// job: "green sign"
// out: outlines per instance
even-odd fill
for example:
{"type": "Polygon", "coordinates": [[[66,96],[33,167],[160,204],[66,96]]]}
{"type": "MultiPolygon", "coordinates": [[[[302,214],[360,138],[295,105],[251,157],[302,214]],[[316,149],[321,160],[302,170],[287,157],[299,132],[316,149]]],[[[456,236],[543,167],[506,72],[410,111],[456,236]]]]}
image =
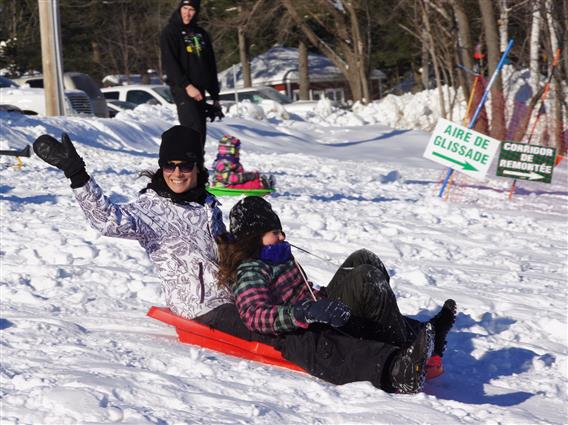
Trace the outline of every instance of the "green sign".
{"type": "Polygon", "coordinates": [[[475,178],[480,179],[484,178],[499,147],[500,141],[492,138],[463,126],[441,118],[438,122],[432,134],[423,156],[434,161],[442,164],[475,178]]]}
{"type": "Polygon", "coordinates": [[[506,141],[502,143],[498,162],[496,175],[506,177],[522,180],[527,180],[545,183],[551,183],[556,153],[555,148],[506,141]]]}

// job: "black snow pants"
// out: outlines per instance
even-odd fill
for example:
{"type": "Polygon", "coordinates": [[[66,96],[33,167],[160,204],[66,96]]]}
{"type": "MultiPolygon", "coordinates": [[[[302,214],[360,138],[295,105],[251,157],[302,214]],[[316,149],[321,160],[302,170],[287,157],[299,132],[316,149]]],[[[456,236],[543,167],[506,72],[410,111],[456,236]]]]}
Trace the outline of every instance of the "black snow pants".
{"type": "Polygon", "coordinates": [[[352,309],[352,318],[341,330],[353,336],[385,342],[400,347],[407,345],[412,342],[421,326],[420,322],[402,315],[398,307],[395,295],[390,286],[390,277],[384,265],[378,256],[366,249],[361,249],[351,254],[340,267],[326,288],[327,296],[331,299],[339,299],[352,309]]]}
{"type": "Polygon", "coordinates": [[[225,304],[194,320],[248,341],[256,341],[272,346],[281,352],[285,359],[300,366],[310,374],[321,379],[334,384],[342,384],[361,381],[369,381],[378,388],[383,388],[384,383],[390,381],[388,370],[388,364],[391,357],[399,348],[387,343],[348,336],[334,329],[324,326],[311,325],[309,329],[276,336],[257,333],[246,328],[234,304],[225,304]]]}
{"type": "Polygon", "coordinates": [[[203,150],[205,150],[206,132],[206,120],[204,108],[204,101],[199,102],[188,96],[185,92],[181,92],[181,89],[177,88],[172,88],[177,109],[178,117],[181,125],[192,129],[200,133],[203,150]]]}

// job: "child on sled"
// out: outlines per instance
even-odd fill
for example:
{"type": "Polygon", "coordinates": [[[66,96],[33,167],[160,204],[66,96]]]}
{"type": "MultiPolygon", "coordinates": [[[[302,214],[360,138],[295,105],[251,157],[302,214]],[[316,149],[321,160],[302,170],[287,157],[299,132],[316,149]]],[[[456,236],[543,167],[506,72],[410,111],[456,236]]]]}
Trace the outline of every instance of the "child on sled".
{"type": "Polygon", "coordinates": [[[240,147],[241,141],[237,138],[226,134],[219,142],[218,149],[218,153],[213,165],[214,174],[211,185],[213,187],[221,187],[245,189],[273,189],[275,184],[273,175],[262,174],[258,172],[246,172],[240,162],[240,147]]]}
{"type": "MultiPolygon", "coordinates": [[[[220,263],[219,282],[227,282],[235,298],[235,304],[246,327],[261,334],[274,335],[283,335],[300,332],[308,327],[314,330],[330,327],[338,329],[341,333],[360,340],[381,341],[401,348],[399,355],[385,361],[384,370],[390,371],[389,378],[381,382],[380,386],[388,391],[410,393],[422,390],[426,374],[426,362],[432,354],[441,356],[445,348],[446,337],[455,320],[456,308],[454,300],[447,300],[442,309],[433,319],[425,324],[400,314],[395,296],[389,284],[389,276],[381,260],[369,250],[358,250],[349,256],[336,273],[327,287],[316,290],[307,279],[304,272],[292,255],[279,219],[267,201],[259,197],[248,197],[235,204],[230,213],[230,234],[224,236],[220,242],[220,263]]],[[[348,352],[350,347],[341,347],[348,352]]]]}

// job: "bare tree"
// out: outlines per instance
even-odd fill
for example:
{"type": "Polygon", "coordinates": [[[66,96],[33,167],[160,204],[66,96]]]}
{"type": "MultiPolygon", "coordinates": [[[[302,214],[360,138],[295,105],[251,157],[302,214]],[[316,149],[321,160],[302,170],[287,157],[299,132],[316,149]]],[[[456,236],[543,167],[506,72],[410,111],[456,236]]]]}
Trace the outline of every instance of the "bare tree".
{"type": "MultiPolygon", "coordinates": [[[[473,70],[474,66],[473,57],[473,52],[474,48],[472,40],[469,19],[466,13],[463,0],[449,0],[454,13],[459,34],[458,41],[458,56],[462,64],[469,70],[473,70]]],[[[465,81],[464,94],[467,99],[471,89],[473,74],[461,70],[462,77],[465,81]]]]}
{"type": "Polygon", "coordinates": [[[439,104],[441,117],[447,118],[447,114],[445,104],[445,99],[441,75],[441,71],[437,52],[436,51],[436,44],[434,40],[434,35],[432,27],[430,23],[429,11],[430,5],[430,0],[422,0],[420,3],[422,19],[422,23],[425,29],[423,33],[426,38],[423,42],[425,43],[430,54],[433,65],[436,81],[439,99],[439,104]]]}
{"type": "Polygon", "coordinates": [[[563,20],[564,24],[560,26],[563,30],[563,47],[562,56],[563,60],[562,60],[564,72],[563,77],[559,78],[564,81],[568,81],[568,0],[563,0],[563,20]]]}
{"type": "MultiPolygon", "coordinates": [[[[550,105],[553,134],[553,139],[554,145],[560,148],[563,128],[563,109],[561,101],[562,96],[561,81],[557,78],[552,78],[550,89],[550,105]]],[[[549,41],[549,57],[553,58],[559,48],[559,35],[560,21],[558,18],[561,14],[560,8],[556,9],[556,3],[550,0],[545,0],[545,13],[547,25],[547,33],[549,41]]],[[[552,75],[558,77],[558,67],[551,66],[552,75]]]]}
{"type": "Polygon", "coordinates": [[[245,25],[239,25],[237,30],[238,34],[239,54],[242,69],[243,85],[245,87],[252,87],[252,80],[250,62],[250,54],[249,43],[246,34],[245,25]]]}
{"type": "Polygon", "coordinates": [[[530,60],[529,64],[530,74],[530,83],[534,93],[538,88],[540,81],[539,57],[540,51],[540,44],[541,22],[542,22],[541,13],[542,4],[540,0],[534,0],[531,5],[532,9],[532,21],[530,35],[530,43],[529,54],[530,60]]]}
{"type": "Polygon", "coordinates": [[[509,39],[508,31],[509,27],[509,16],[511,9],[508,3],[508,0],[500,0],[499,5],[500,15],[498,25],[499,29],[500,45],[500,50],[502,53],[506,49],[509,39]]]}
{"type": "MultiPolygon", "coordinates": [[[[499,46],[499,39],[497,29],[497,23],[495,16],[494,6],[492,0],[479,0],[479,3],[488,55],[488,67],[489,73],[492,77],[496,70],[501,54],[499,46]]],[[[502,79],[500,74],[496,76],[491,91],[491,135],[499,140],[503,140],[506,134],[505,116],[502,79]]]]}
{"type": "Polygon", "coordinates": [[[306,43],[300,40],[298,47],[299,61],[298,67],[299,75],[299,100],[309,100],[309,74],[308,51],[306,43]]]}
{"type": "Polygon", "coordinates": [[[371,22],[365,18],[369,16],[367,0],[348,0],[333,2],[326,0],[316,0],[309,2],[298,0],[281,0],[283,4],[297,26],[309,42],[334,63],[345,77],[350,87],[352,99],[365,102],[370,101],[369,77],[369,53],[368,46],[370,42],[368,26],[371,22]]]}

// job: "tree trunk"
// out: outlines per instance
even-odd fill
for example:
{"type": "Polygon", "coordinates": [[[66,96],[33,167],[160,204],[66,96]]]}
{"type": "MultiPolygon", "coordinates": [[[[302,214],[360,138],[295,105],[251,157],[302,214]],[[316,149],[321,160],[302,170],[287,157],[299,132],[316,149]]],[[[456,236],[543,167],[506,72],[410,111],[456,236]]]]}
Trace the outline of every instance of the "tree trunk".
{"type": "Polygon", "coordinates": [[[422,20],[426,30],[427,40],[423,41],[427,44],[433,64],[439,100],[440,114],[441,118],[446,118],[447,114],[445,106],[445,96],[443,90],[440,72],[440,67],[435,49],[435,44],[432,35],[432,31],[428,14],[429,0],[424,0],[422,4],[422,20]]]}
{"type": "Polygon", "coordinates": [[[360,29],[360,24],[357,16],[357,12],[354,7],[352,1],[344,2],[344,5],[349,14],[350,21],[354,55],[354,59],[358,71],[361,88],[362,102],[367,103],[371,101],[369,82],[368,75],[369,77],[368,63],[365,49],[365,44],[360,29]]]}
{"type": "MultiPolygon", "coordinates": [[[[299,58],[299,100],[309,100],[309,76],[308,51],[306,43],[300,40],[298,48],[299,58]]],[[[293,98],[292,93],[289,97],[293,98]]]]}
{"type": "MultiPolygon", "coordinates": [[[[469,23],[469,19],[466,13],[463,0],[451,0],[450,2],[454,12],[457,23],[459,33],[458,44],[458,57],[463,65],[470,70],[474,70],[474,63],[473,58],[474,48],[471,36],[471,31],[469,23]]],[[[464,95],[467,100],[470,95],[473,82],[473,75],[460,69],[459,73],[461,81],[465,81],[464,90],[464,95]]]]}
{"type": "Polygon", "coordinates": [[[101,52],[99,44],[96,41],[92,40],[91,42],[92,56],[92,60],[95,65],[100,66],[102,65],[101,52]]]}
{"type": "Polygon", "coordinates": [[[509,13],[508,0],[501,0],[500,5],[499,31],[500,39],[500,52],[504,52],[508,44],[508,37],[509,13]]]}
{"type": "MultiPolygon", "coordinates": [[[[561,146],[562,124],[562,106],[560,102],[560,91],[558,88],[559,82],[557,82],[556,78],[552,78],[550,89],[550,117],[553,133],[553,140],[554,146],[561,146]]],[[[559,47],[558,38],[556,30],[556,26],[560,27],[560,22],[558,22],[556,18],[558,15],[559,11],[554,10],[554,5],[552,0],[545,0],[545,7],[546,15],[550,37],[551,52],[550,56],[551,60],[559,47]]],[[[551,69],[550,71],[555,73],[555,70],[551,69]]]]}
{"type": "Polygon", "coordinates": [[[356,101],[369,101],[368,71],[367,67],[368,61],[365,40],[362,40],[357,17],[350,16],[357,13],[351,3],[344,3],[345,11],[340,11],[330,2],[318,1],[317,6],[321,12],[321,7],[325,7],[327,12],[334,17],[334,36],[328,43],[309,26],[306,20],[307,18],[319,19],[316,15],[307,11],[300,13],[291,0],[282,0],[282,3],[297,26],[302,32],[307,40],[332,62],[342,73],[347,81],[351,91],[352,99],[356,101]],[[346,20],[345,14],[349,15],[346,20]]]}
{"type": "Polygon", "coordinates": [[[563,4],[564,16],[564,22],[563,26],[564,32],[562,57],[563,57],[562,63],[563,67],[562,67],[564,71],[562,81],[568,81],[568,0],[564,0],[563,4]]]}
{"type": "Polygon", "coordinates": [[[539,87],[540,83],[539,55],[540,51],[540,41],[541,19],[541,4],[540,0],[535,0],[530,4],[533,8],[531,29],[530,36],[529,60],[530,78],[530,84],[533,93],[536,93],[539,87]]]}
{"type": "Polygon", "coordinates": [[[430,64],[430,60],[428,52],[427,43],[425,42],[428,38],[425,27],[422,31],[422,37],[421,35],[423,41],[421,47],[421,61],[422,65],[421,78],[422,90],[429,89],[429,82],[430,64]]]}
{"type": "Polygon", "coordinates": [[[243,27],[239,25],[238,30],[238,35],[239,53],[242,70],[243,85],[246,89],[246,87],[252,87],[252,82],[250,64],[249,51],[249,47],[247,38],[243,27]]]}
{"type": "MultiPolygon", "coordinates": [[[[491,77],[493,76],[500,58],[499,39],[497,31],[497,23],[495,17],[492,0],[479,0],[479,4],[480,8],[487,47],[488,55],[488,63],[489,73],[491,77]]],[[[503,87],[501,75],[497,74],[491,90],[491,136],[499,140],[503,140],[506,134],[503,87]]]]}

